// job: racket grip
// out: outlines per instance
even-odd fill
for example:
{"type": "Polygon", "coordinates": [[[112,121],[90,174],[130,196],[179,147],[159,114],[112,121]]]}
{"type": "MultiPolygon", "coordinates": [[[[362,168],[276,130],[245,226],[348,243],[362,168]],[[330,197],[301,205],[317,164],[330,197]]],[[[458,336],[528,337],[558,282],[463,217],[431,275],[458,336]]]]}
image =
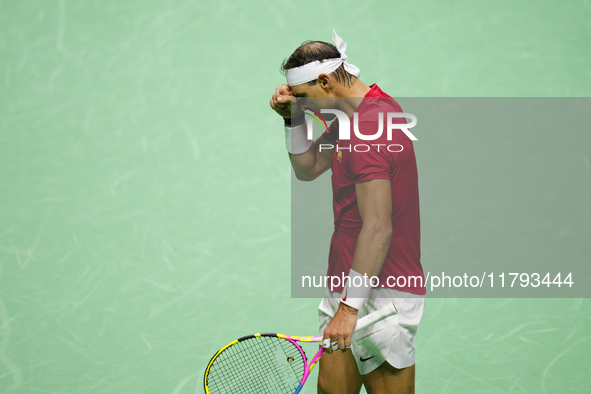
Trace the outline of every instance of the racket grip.
{"type": "Polygon", "coordinates": [[[359,319],[358,320],[354,330],[355,333],[366,328],[384,319],[397,313],[397,311],[393,303],[389,303],[388,305],[359,319]]]}

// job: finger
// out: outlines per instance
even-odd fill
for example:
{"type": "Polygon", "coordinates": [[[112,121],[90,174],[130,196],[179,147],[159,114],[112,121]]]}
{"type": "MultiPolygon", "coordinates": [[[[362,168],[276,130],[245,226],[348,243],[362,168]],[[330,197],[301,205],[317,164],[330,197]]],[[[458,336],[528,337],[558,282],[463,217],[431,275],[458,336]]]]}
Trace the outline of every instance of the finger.
{"type": "Polygon", "coordinates": [[[281,95],[286,95],[291,96],[292,94],[291,88],[287,84],[283,84],[282,86],[278,88],[278,92],[279,91],[281,95]]]}
{"type": "Polygon", "coordinates": [[[294,97],[290,87],[288,87],[290,86],[285,84],[280,87],[276,89],[276,93],[277,97],[281,102],[285,102],[290,101],[292,97],[294,97]]]}
{"type": "Polygon", "coordinates": [[[342,351],[346,351],[347,349],[351,348],[351,339],[350,337],[346,337],[344,341],[345,345],[345,349],[342,351]]]}
{"type": "Polygon", "coordinates": [[[278,102],[275,100],[271,100],[271,107],[276,110],[280,110],[285,106],[282,103],[278,102]]]}
{"type": "Polygon", "coordinates": [[[272,98],[273,104],[273,106],[272,107],[277,110],[282,110],[286,108],[287,103],[283,102],[281,98],[282,97],[272,98]]]}
{"type": "Polygon", "coordinates": [[[335,335],[336,336],[331,336],[330,341],[331,339],[331,349],[334,350],[339,350],[339,346],[338,342],[339,340],[337,336],[335,335]]]}
{"type": "MultiPolygon", "coordinates": [[[[281,88],[276,88],[275,93],[275,98],[279,100],[279,98],[283,97],[285,94],[286,93],[282,92],[281,88]]],[[[283,99],[282,99],[279,101],[283,101],[283,99]]]]}
{"type": "Polygon", "coordinates": [[[331,344],[331,348],[334,352],[335,351],[339,350],[339,343],[337,342],[332,342],[331,344]]]}
{"type": "Polygon", "coordinates": [[[288,95],[280,95],[276,98],[281,102],[286,103],[291,103],[295,98],[296,97],[286,94],[288,95]]]}
{"type": "Polygon", "coordinates": [[[344,352],[351,347],[351,339],[349,338],[344,338],[343,342],[344,344],[344,348],[340,348],[342,349],[340,350],[344,352]]]}
{"type": "Polygon", "coordinates": [[[323,336],[322,345],[325,350],[325,352],[329,354],[332,353],[331,344],[332,340],[331,338],[330,325],[330,321],[329,323],[325,328],[323,332],[323,336]]]}
{"type": "Polygon", "coordinates": [[[331,341],[330,338],[323,338],[322,342],[322,346],[324,349],[325,353],[329,354],[332,353],[331,345],[331,341]]]}

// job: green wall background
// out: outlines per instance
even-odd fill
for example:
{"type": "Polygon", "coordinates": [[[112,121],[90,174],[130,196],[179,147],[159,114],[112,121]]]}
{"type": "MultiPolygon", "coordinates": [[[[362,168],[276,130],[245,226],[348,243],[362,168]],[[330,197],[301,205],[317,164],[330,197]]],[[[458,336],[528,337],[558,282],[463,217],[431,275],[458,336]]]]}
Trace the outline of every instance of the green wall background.
{"type": "MultiPolygon", "coordinates": [[[[361,69],[364,82],[375,82],[394,97],[499,96],[524,97],[585,97],[591,95],[591,7],[588,1],[407,1],[269,2],[128,0],[124,2],[1,0],[0,5],[0,393],[201,393],[203,369],[215,351],[235,337],[258,331],[275,331],[305,336],[317,332],[316,299],[290,299],[290,167],[283,147],[281,122],[267,105],[271,95],[284,78],[278,73],[280,62],[305,39],[330,40],[333,27],[347,42],[349,59],[361,69]]],[[[591,313],[589,299],[431,299],[417,337],[417,393],[590,393],[591,313]]],[[[585,138],[571,164],[577,176],[564,172],[569,182],[589,183],[591,138],[585,138]]],[[[422,202],[423,212],[437,212],[439,190],[427,175],[419,186],[430,193],[422,202]]],[[[423,214],[424,237],[448,232],[445,221],[423,214]]],[[[441,171],[442,163],[418,154],[421,172],[441,171]]],[[[591,208],[588,203],[578,214],[589,217],[591,208]]],[[[586,233],[575,239],[589,240],[589,226],[586,233]]],[[[304,392],[315,393],[313,382],[304,392]]]]}

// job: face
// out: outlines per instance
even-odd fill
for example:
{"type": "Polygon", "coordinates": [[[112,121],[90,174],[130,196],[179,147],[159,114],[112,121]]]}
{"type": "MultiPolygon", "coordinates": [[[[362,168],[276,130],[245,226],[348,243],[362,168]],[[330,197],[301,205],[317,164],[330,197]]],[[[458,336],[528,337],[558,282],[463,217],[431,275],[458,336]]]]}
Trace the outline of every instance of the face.
{"type": "MultiPolygon", "coordinates": [[[[311,86],[306,83],[294,86],[290,86],[293,95],[300,98],[305,98],[305,105],[318,112],[322,109],[335,108],[333,102],[333,96],[327,88],[326,84],[324,84],[319,80],[316,84],[311,86]]],[[[334,119],[335,114],[321,114],[328,121],[334,119]]]]}

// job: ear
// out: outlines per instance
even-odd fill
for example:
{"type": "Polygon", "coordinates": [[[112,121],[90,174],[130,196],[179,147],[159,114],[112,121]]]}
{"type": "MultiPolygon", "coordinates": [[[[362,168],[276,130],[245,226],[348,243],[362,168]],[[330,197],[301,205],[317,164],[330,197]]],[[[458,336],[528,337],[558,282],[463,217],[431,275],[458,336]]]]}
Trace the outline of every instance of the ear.
{"type": "Polygon", "coordinates": [[[318,76],[318,84],[322,89],[326,91],[330,90],[330,89],[332,85],[332,80],[327,74],[323,73],[318,76]]]}

